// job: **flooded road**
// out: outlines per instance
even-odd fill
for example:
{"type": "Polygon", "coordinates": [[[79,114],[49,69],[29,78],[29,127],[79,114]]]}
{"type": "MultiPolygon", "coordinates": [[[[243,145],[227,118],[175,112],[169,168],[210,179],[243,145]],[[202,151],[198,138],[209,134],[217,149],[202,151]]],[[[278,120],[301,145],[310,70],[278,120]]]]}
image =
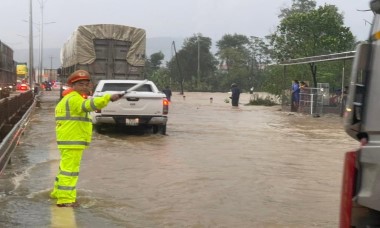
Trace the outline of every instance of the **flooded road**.
{"type": "MultiPolygon", "coordinates": [[[[338,227],[342,165],[344,152],[356,148],[359,144],[344,134],[340,116],[324,115],[318,118],[279,111],[279,107],[248,106],[240,105],[238,109],[223,101],[229,96],[221,93],[185,93],[186,97],[174,93],[170,108],[167,135],[141,134],[115,130],[102,134],[95,133],[90,148],[84,152],[78,184],[78,200],[81,204],[80,208],[57,208],[49,196],[59,164],[59,153],[56,148],[54,126],[54,108],[57,97],[54,91],[42,96],[41,108],[36,109],[21,141],[12,156],[12,162],[0,178],[0,227],[230,227],[338,227]]],[[[242,94],[241,103],[248,103],[250,94],[242,94]]]]}

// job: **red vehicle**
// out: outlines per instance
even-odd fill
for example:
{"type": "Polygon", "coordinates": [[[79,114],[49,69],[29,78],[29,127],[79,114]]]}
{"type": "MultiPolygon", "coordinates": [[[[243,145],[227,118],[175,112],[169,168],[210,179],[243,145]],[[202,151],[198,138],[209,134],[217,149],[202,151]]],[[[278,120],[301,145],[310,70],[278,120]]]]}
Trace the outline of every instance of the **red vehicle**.
{"type": "Polygon", "coordinates": [[[26,91],[30,90],[30,86],[28,84],[24,83],[17,83],[16,88],[17,91],[26,91]]]}
{"type": "Polygon", "coordinates": [[[341,198],[340,223],[340,228],[365,227],[380,227],[380,118],[379,120],[380,106],[378,100],[380,96],[380,69],[378,65],[380,58],[380,0],[371,0],[370,5],[374,15],[370,36],[368,40],[358,45],[353,64],[351,79],[345,113],[345,131],[352,137],[356,139],[360,139],[359,135],[365,134],[368,142],[358,150],[346,153],[342,186],[341,198]]]}

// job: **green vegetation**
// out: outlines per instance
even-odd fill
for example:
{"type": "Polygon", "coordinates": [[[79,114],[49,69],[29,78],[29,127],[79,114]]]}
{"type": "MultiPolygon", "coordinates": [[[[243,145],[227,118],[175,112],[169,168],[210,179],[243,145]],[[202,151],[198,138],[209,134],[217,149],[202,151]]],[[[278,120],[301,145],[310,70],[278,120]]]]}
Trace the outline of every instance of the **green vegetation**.
{"type": "Polygon", "coordinates": [[[246,105],[256,105],[267,106],[271,106],[278,105],[278,104],[273,98],[273,97],[268,96],[264,97],[264,98],[257,95],[258,94],[253,94],[253,95],[248,104],[246,105]]]}
{"type": "Polygon", "coordinates": [[[172,59],[163,66],[162,61],[164,57],[161,52],[152,54],[147,61],[146,77],[154,81],[161,88],[168,84],[173,90],[179,91],[182,85],[185,91],[228,92],[232,83],[237,83],[243,91],[248,91],[253,85],[256,91],[268,92],[279,96],[284,89],[290,88],[292,78],[309,82],[309,86],[315,86],[318,82],[329,83],[331,89],[340,88],[342,77],[349,78],[349,70],[345,70],[342,76],[342,69],[350,69],[352,62],[348,60],[289,66],[285,67],[276,64],[290,59],[337,53],[354,50],[356,41],[349,28],[344,25],[343,15],[339,12],[336,6],[327,4],[316,7],[316,0],[292,0],[292,5],[287,8],[281,9],[279,16],[280,20],[275,32],[264,37],[248,36],[240,34],[225,34],[220,40],[216,41],[217,53],[211,53],[212,42],[211,38],[205,37],[200,34],[196,34],[186,39],[183,45],[172,59]]]}

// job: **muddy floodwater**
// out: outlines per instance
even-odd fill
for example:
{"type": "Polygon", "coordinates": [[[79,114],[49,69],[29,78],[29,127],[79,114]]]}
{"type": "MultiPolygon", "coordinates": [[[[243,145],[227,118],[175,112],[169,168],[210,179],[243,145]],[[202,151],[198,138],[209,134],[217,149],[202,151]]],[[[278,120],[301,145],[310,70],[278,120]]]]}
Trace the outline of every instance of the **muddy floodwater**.
{"type": "Polygon", "coordinates": [[[48,196],[53,185],[59,162],[59,155],[55,141],[54,107],[58,98],[55,91],[46,91],[41,98],[41,107],[35,109],[25,132],[12,156],[12,162],[0,177],[0,227],[193,227],[197,228],[208,227],[338,227],[340,190],[344,152],[358,147],[358,143],[345,134],[342,127],[342,120],[338,115],[326,114],[319,118],[280,111],[280,106],[267,107],[261,106],[244,106],[249,100],[249,94],[242,94],[239,108],[232,108],[230,103],[226,103],[227,93],[185,93],[185,97],[175,92],[172,98],[166,135],[122,129],[110,129],[104,134],[94,133],[91,147],[84,152],[78,184],[78,200],[82,205],[78,208],[58,208],[48,196]]]}

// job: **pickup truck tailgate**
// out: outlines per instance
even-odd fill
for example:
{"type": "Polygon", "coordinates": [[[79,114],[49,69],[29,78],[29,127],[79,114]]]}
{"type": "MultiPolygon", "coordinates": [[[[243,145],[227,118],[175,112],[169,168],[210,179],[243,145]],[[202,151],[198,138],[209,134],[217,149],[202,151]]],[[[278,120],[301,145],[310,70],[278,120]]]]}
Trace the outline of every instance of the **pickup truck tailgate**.
{"type": "Polygon", "coordinates": [[[152,116],[163,115],[163,100],[166,96],[163,94],[156,94],[141,92],[133,92],[127,94],[123,97],[117,101],[109,103],[106,107],[102,109],[102,115],[118,115],[139,116],[152,116]]]}

